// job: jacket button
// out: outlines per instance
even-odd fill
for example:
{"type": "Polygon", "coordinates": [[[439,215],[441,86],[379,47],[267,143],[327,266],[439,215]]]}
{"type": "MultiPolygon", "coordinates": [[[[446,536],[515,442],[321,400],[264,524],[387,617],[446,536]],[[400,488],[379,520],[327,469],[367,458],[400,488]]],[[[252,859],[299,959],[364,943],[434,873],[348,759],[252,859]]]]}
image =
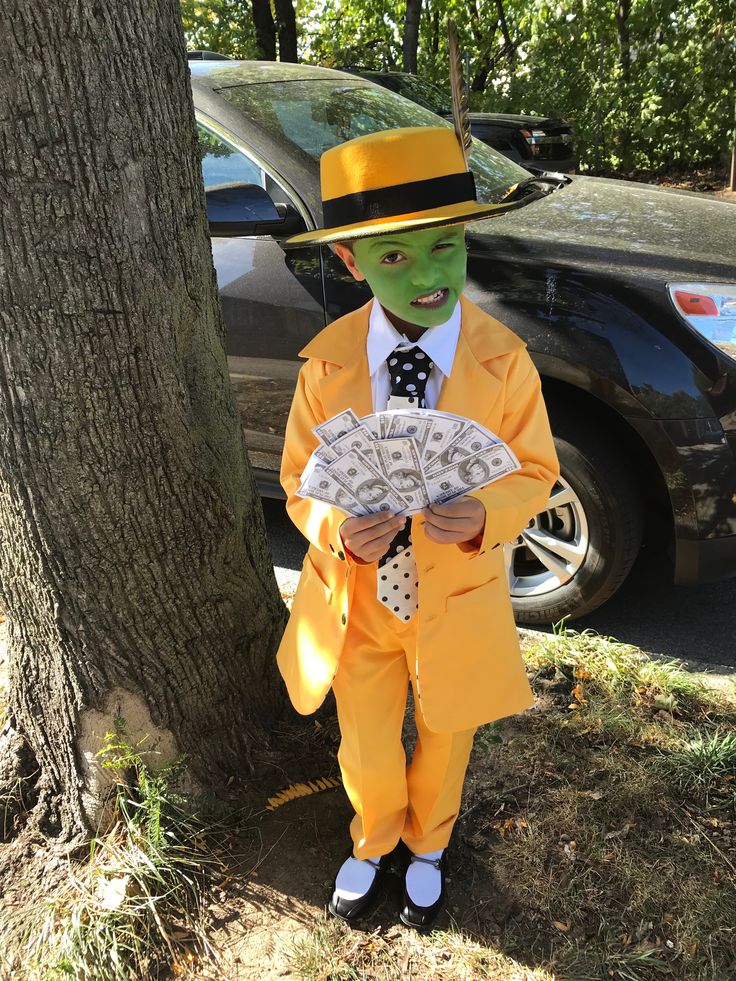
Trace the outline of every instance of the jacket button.
{"type": "Polygon", "coordinates": [[[338,554],[338,558],[343,561],[345,560],[345,555],[343,551],[341,550],[336,554],[338,554]]]}
{"type": "Polygon", "coordinates": [[[341,617],[341,621],[343,625],[345,625],[347,621],[347,618],[345,613],[343,613],[341,617]]]}

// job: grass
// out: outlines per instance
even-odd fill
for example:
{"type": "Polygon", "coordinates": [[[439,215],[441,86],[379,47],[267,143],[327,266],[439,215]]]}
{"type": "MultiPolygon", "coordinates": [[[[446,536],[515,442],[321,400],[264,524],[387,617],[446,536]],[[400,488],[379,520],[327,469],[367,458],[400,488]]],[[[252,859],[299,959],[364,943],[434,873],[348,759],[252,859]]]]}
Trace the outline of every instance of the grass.
{"type": "Polygon", "coordinates": [[[297,940],[291,945],[290,962],[297,978],[325,981],[394,981],[398,978],[431,979],[438,981],[462,981],[466,979],[503,979],[507,981],[554,981],[553,976],[544,970],[527,967],[456,932],[436,932],[428,938],[416,933],[404,932],[398,936],[387,937],[376,931],[367,934],[354,931],[338,921],[323,921],[305,938],[297,940]]]}
{"type": "MultiPolygon", "coordinates": [[[[273,922],[290,924],[287,957],[292,976],[308,981],[390,981],[406,978],[452,981],[607,981],[723,981],[736,975],[736,693],[687,673],[679,662],[654,662],[637,649],[588,632],[574,633],[560,624],[552,635],[537,635],[524,654],[537,699],[535,710],[479,729],[452,852],[452,929],[422,936],[392,925],[369,932],[354,931],[319,914],[295,931],[287,904],[273,922]]],[[[87,861],[69,866],[58,889],[34,896],[32,887],[7,890],[0,920],[0,975],[39,981],[218,977],[218,943],[229,939],[211,934],[203,904],[209,882],[229,859],[217,843],[225,824],[208,802],[180,796],[175,789],[180,760],[154,772],[139,747],[131,746],[121,719],[102,750],[117,779],[115,815],[107,831],[92,840],[87,861]]],[[[313,727],[322,750],[333,748],[331,723],[313,727]]],[[[249,959],[267,971],[267,955],[253,950],[249,959]]],[[[238,894],[234,884],[220,898],[232,906],[238,894]]],[[[283,823],[291,806],[287,800],[276,812],[283,823]]]]}
{"type": "Polygon", "coordinates": [[[513,979],[522,978],[721,981],[736,976],[736,696],[686,672],[679,662],[654,662],[637,649],[591,633],[574,633],[560,624],[552,635],[538,635],[524,653],[538,701],[533,712],[481,728],[476,738],[472,770],[455,836],[453,898],[462,930],[423,937],[355,937],[336,924],[322,924],[294,946],[291,963],[298,977],[312,981],[412,977],[513,979]],[[476,903],[463,894],[484,884],[489,886],[476,903]],[[512,909],[512,915],[484,915],[483,909],[512,909]]]}
{"type": "Polygon", "coordinates": [[[168,977],[185,972],[200,959],[215,960],[200,903],[209,875],[219,864],[211,843],[218,824],[213,802],[180,796],[174,789],[184,758],[153,771],[127,737],[123,719],[116,719],[116,733],[108,733],[101,754],[106,757],[103,765],[114,769],[117,779],[115,811],[107,832],[90,840],[88,861],[68,864],[67,873],[51,893],[34,895],[31,883],[21,883],[17,903],[6,899],[0,924],[0,962],[5,961],[4,976],[46,981],[66,978],[82,981],[119,981],[123,979],[168,977]]]}

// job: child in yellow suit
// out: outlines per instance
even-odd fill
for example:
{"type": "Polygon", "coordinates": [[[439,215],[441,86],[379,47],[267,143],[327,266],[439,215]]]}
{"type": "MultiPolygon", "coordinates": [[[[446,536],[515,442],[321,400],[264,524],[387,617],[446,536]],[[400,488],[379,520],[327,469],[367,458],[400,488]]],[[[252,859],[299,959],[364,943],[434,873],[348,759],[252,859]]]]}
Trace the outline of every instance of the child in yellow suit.
{"type": "Polygon", "coordinates": [[[331,687],[335,695],[341,734],[339,760],[345,788],[356,814],[350,827],[354,850],[338,871],[329,905],[332,913],[351,922],[366,912],[379,892],[386,857],[402,839],[409,851],[401,919],[406,925],[428,930],[445,905],[445,853],[458,812],[474,732],[479,725],[526,709],[534,702],[520,655],[502,551],[545,505],[559,471],[538,376],[521,339],[462,295],[466,272],[465,222],[503,212],[504,205],[479,204],[461,146],[451,128],[422,127],[371,134],[333,148],[321,157],[321,181],[326,228],[294,237],[287,245],[331,243],[355,279],[366,279],[375,297],[366,306],[333,322],[307,345],[287,427],[281,474],[289,515],[311,544],[277,660],[295,708],[303,714],[316,710],[331,687]],[[318,441],[312,428],[350,407],[358,417],[405,404],[441,410],[473,419],[497,434],[515,453],[522,468],[447,505],[432,505],[409,521],[389,511],[351,518],[336,507],[297,495],[302,473],[318,441]],[[414,693],[417,742],[408,768],[401,736],[409,683],[414,693]]]}

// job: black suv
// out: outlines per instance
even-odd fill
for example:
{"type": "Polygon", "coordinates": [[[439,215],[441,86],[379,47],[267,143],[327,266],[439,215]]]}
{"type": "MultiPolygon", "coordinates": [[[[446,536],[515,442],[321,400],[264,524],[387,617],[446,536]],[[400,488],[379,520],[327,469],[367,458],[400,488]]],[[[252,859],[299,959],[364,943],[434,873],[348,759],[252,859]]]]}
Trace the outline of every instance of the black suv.
{"type": "MultiPolygon", "coordinates": [[[[471,159],[481,201],[516,196],[519,210],[468,226],[468,297],[522,336],[541,374],[563,472],[546,507],[507,549],[511,593],[519,621],[550,623],[565,614],[581,615],[605,601],[626,577],[643,540],[670,554],[676,583],[736,575],[736,210],[728,203],[652,186],[596,178],[534,175],[476,140],[471,159]]],[[[438,125],[437,115],[356,75],[301,65],[201,61],[190,64],[202,152],[203,178],[214,213],[217,187],[248,184],[250,222],[213,231],[212,245],[227,330],[226,343],[233,386],[242,414],[250,458],[263,494],[280,495],[277,477],[285,423],[299,366],[297,353],[325,323],[364,303],[370,294],[353,280],[328,248],[284,251],[278,241],[302,229],[320,227],[319,157],[328,147],[362,134],[399,126],[438,125]]]]}
{"type": "MultiPolygon", "coordinates": [[[[566,173],[576,171],[579,161],[574,149],[574,141],[570,124],[563,119],[527,114],[511,114],[484,112],[469,112],[472,135],[524,167],[542,168],[547,170],[566,173]]],[[[437,86],[427,80],[405,72],[376,71],[358,68],[345,68],[348,72],[359,75],[403,96],[447,119],[451,119],[452,113],[449,97],[437,86]]]]}

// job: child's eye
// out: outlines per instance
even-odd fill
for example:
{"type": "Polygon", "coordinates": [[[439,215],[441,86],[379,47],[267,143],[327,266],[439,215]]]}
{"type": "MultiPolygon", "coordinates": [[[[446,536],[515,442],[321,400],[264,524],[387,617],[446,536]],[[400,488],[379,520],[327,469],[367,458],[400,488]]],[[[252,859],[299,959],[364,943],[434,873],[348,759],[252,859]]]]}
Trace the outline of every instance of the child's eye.
{"type": "Polygon", "coordinates": [[[451,248],[456,244],[453,242],[447,242],[443,243],[439,243],[434,246],[434,250],[442,250],[451,248]]]}
{"type": "Polygon", "coordinates": [[[384,256],[381,261],[386,264],[396,264],[404,259],[404,255],[399,252],[392,252],[384,256]]]}

